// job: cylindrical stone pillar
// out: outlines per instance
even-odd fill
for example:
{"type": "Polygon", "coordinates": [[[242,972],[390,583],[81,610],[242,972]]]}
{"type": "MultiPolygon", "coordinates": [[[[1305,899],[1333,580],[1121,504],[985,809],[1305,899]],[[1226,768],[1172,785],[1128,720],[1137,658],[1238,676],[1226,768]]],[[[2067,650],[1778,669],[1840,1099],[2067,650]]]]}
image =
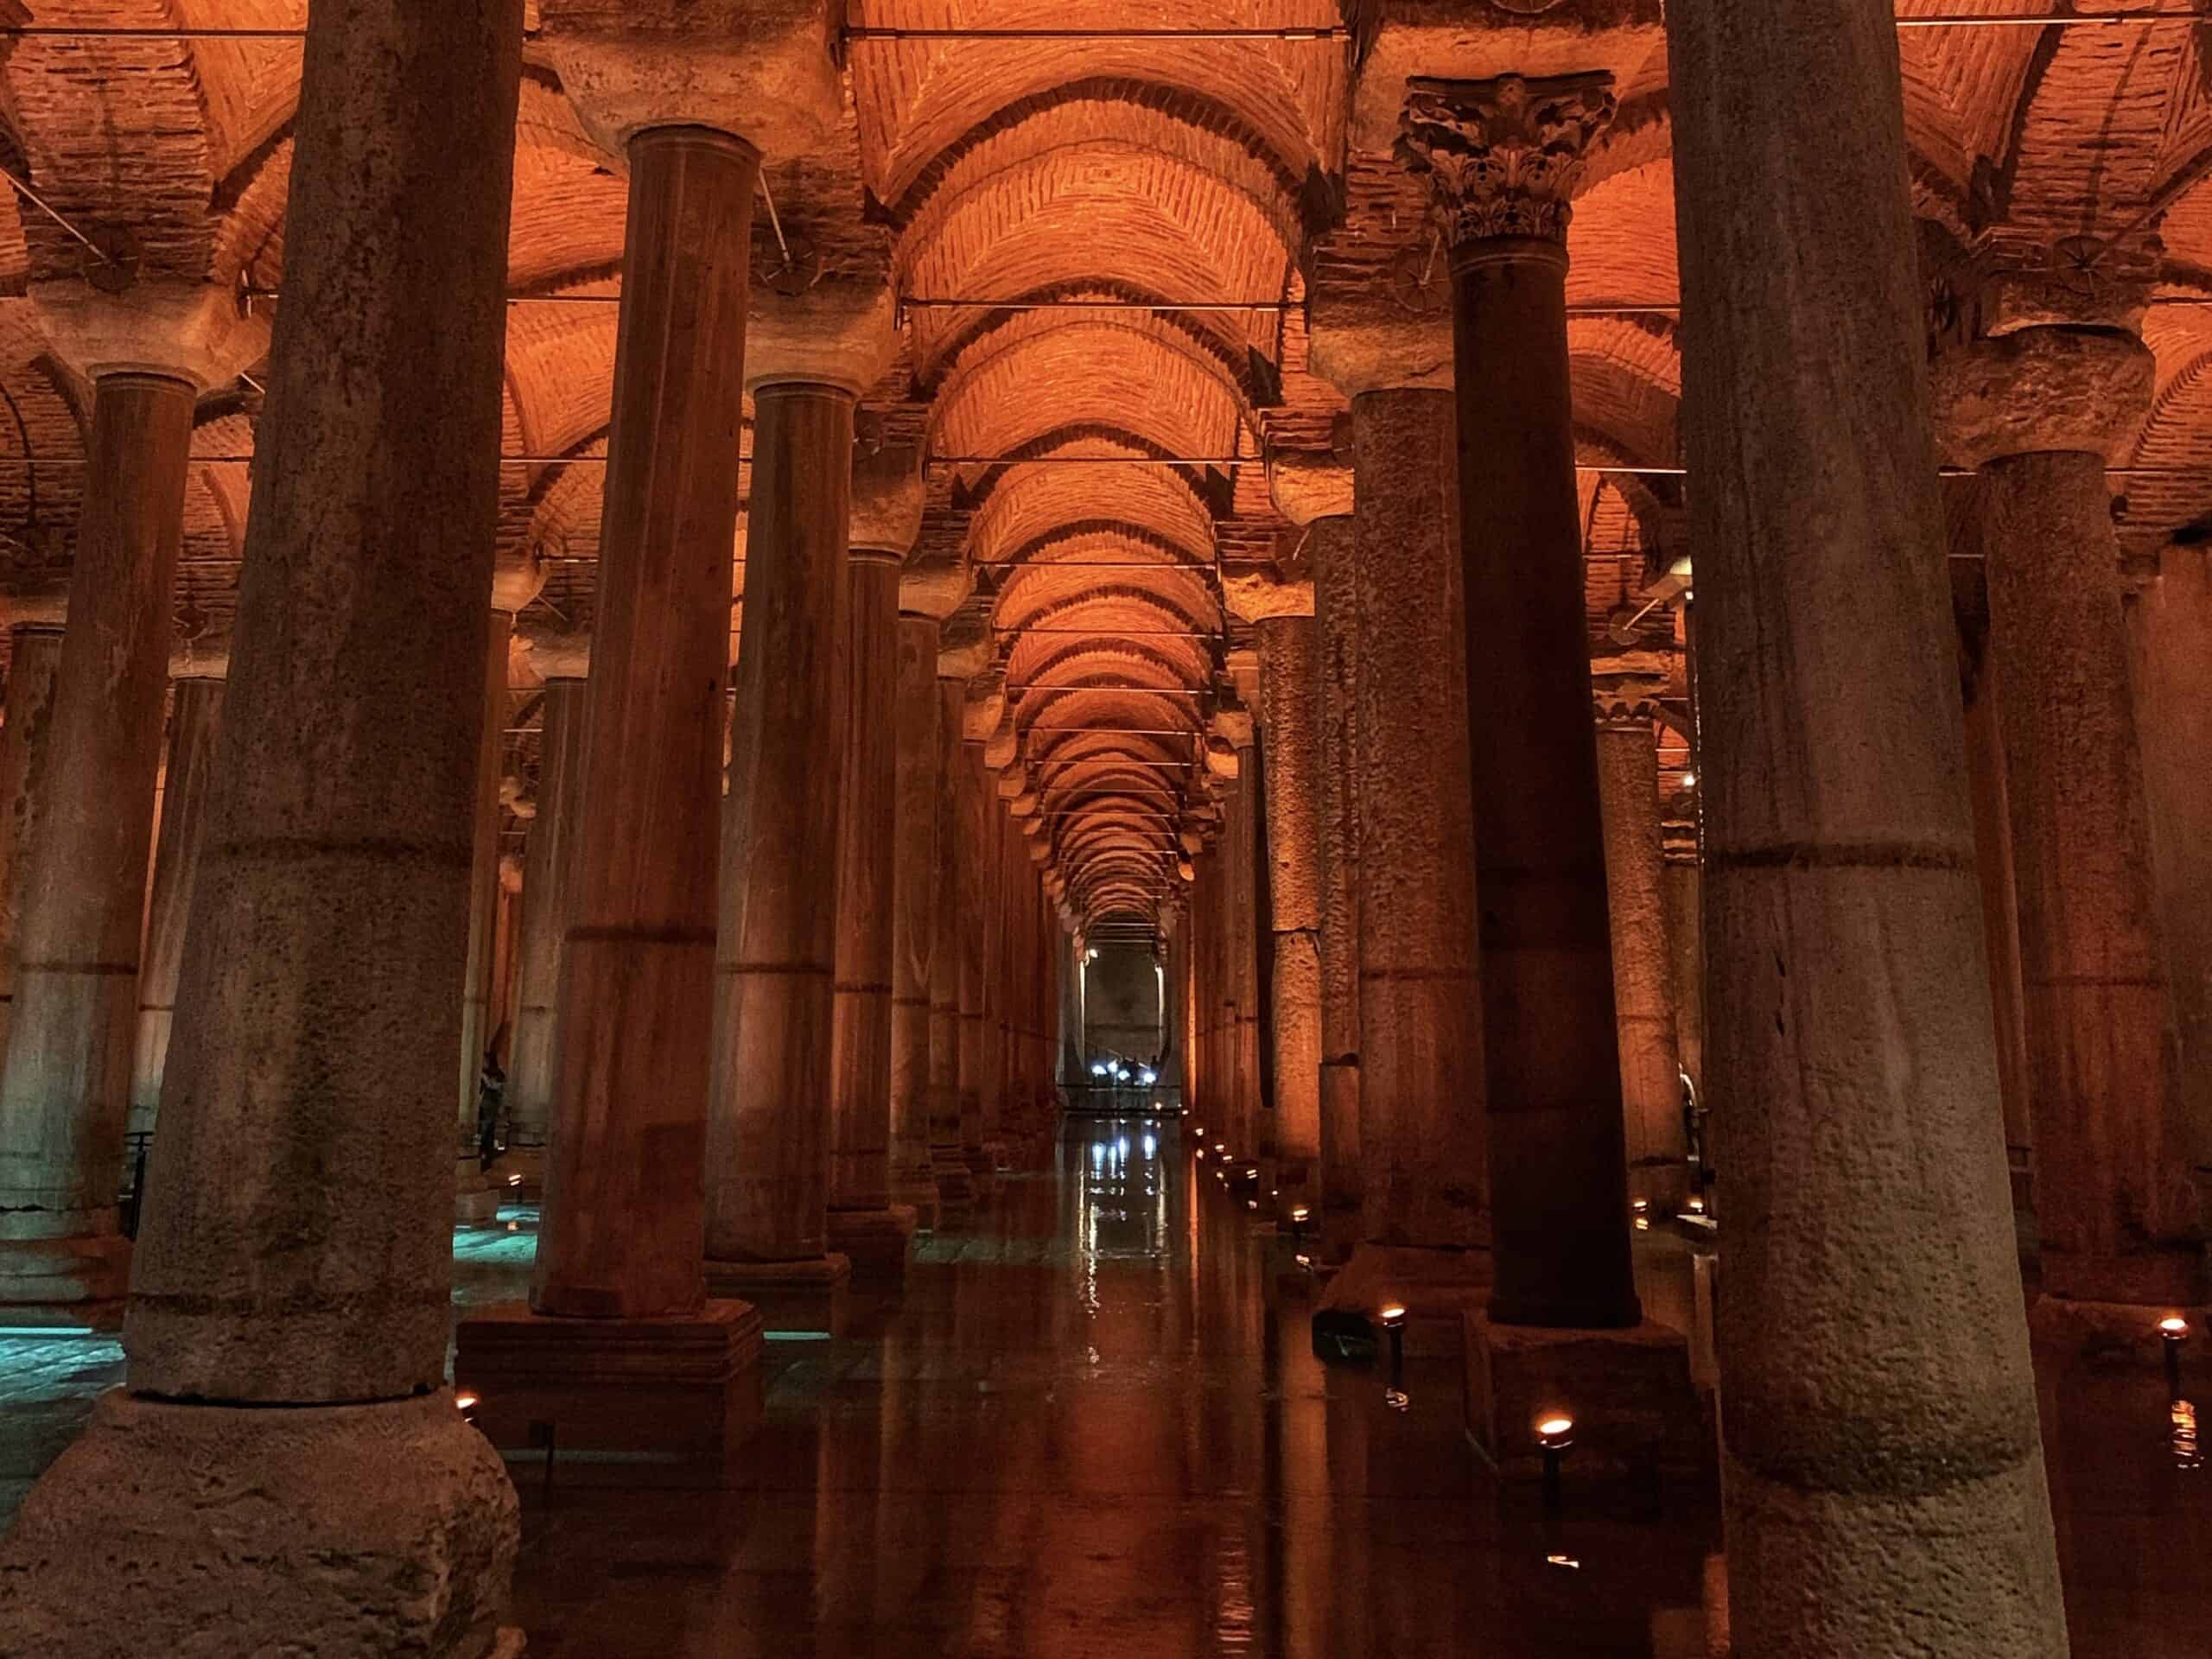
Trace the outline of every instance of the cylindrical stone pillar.
{"type": "Polygon", "coordinates": [[[987,1082],[986,1024],[986,972],[988,934],[988,842],[985,805],[987,777],[982,766],[982,741],[963,738],[957,753],[955,810],[959,814],[957,888],[959,910],[958,1040],[957,1052],[961,1156],[978,1182],[988,1177],[992,1162],[984,1147],[983,1097],[987,1082]]]}
{"type": "MultiPolygon", "coordinates": [[[[0,1620],[10,1646],[67,1659],[117,1651],[182,1652],[215,1631],[236,1652],[273,1652],[327,1631],[332,1649],[479,1659],[496,1648],[517,1535],[516,1502],[497,1458],[455,1411],[444,1385],[449,1309],[453,1057],[459,1041],[471,815],[499,482],[505,274],[522,37],[521,0],[437,5],[366,0],[310,12],[294,136],[283,307],[276,321],[229,678],[164,1096],[124,1336],[129,1376],[16,1516],[0,1567],[0,1620]]],[[[181,480],[191,399],[164,389],[163,499],[170,452],[181,480]]],[[[103,810],[132,810],[111,773],[103,810]]],[[[144,823],[118,865],[144,863],[144,823]]]]}
{"type": "Polygon", "coordinates": [[[855,394],[840,386],[778,380],[755,388],[755,454],[743,625],[722,848],[715,1065],[708,1128],[708,1258],[717,1263],[817,1262],[825,1258],[840,805],[846,687],[845,592],[855,394]],[[829,761],[821,755],[823,734],[832,734],[829,761]]]}
{"type": "MultiPolygon", "coordinates": [[[[1474,907],[1474,852],[1467,741],[1468,706],[1451,392],[1387,387],[1353,398],[1359,660],[1356,789],[1361,817],[1359,860],[1361,1142],[1365,1166],[1363,1241],[1387,1247],[1470,1249],[1490,1245],[1489,1178],[1474,907]]],[[[1488,1262],[1468,1262],[1468,1273],[1487,1278],[1488,1262]]]]}
{"type": "Polygon", "coordinates": [[[541,1314],[631,1318],[695,1313],[704,1300],[703,1160],[712,1038],[721,777],[735,528],[752,213],[760,157],[744,141],[702,128],[651,128],[633,137],[624,276],[578,828],[556,1023],[558,1046],[545,1204],[531,1302],[541,1314]]]}
{"type": "Polygon", "coordinates": [[[1612,116],[1610,74],[1414,84],[1403,125],[1408,152],[1437,178],[1452,264],[1459,501],[1471,741],[1475,868],[1491,1168],[1512,1173],[1491,1189],[1496,1286],[1490,1314],[1497,1323],[1588,1329],[1631,1327],[1642,1319],[1633,1279],[1602,818],[1597,779],[1567,321],[1567,194],[1587,145],[1612,116]],[[1516,388],[1510,399],[1492,395],[1501,380],[1516,388]]]}
{"type": "Polygon", "coordinates": [[[1977,467],[1995,683],[2017,894],[2042,1293],[2037,1323],[2114,1322],[2146,1338],[2159,1313],[2212,1300],[2158,913],[2151,830],[2133,696],[2105,457],[2127,446],[2150,406],[2152,354],[2133,336],[2085,329],[2037,327],[1976,343],[1941,360],[1935,377],[1940,429],[1954,459],[1977,467]]]}
{"type": "Polygon", "coordinates": [[[471,873],[468,893],[468,925],[456,1102],[456,1222],[486,1223],[495,1218],[499,1198],[484,1172],[480,1119],[485,1073],[499,1018],[493,1006],[495,946],[499,902],[500,830],[504,812],[499,793],[505,753],[509,658],[514,619],[513,607],[493,604],[481,681],[485,713],[481,722],[476,795],[474,804],[471,873]]]}
{"type": "Polygon", "coordinates": [[[1924,321],[1910,201],[1896,20],[1878,0],[1709,0],[1666,9],[1683,283],[1684,424],[1699,579],[1698,641],[1712,1026],[1705,1060],[1727,1202],[1719,1310],[1731,1630],[1740,1659],[1851,1659],[1873,1653],[2058,1659],[2067,1643],[2012,1242],[1925,382],[1924,321]]]}
{"type": "Polygon", "coordinates": [[[525,849],[524,901],[518,948],[518,1006],[507,1086],[510,1164],[530,1189],[540,1183],[552,1113],[557,1047],[557,1006],[564,935],[569,924],[576,842],[583,813],[582,778],[586,747],[588,687],[582,679],[555,678],[543,687],[537,813],[530,824],[525,849]]]}
{"type": "Polygon", "coordinates": [[[172,599],[197,389],[181,374],[103,373],[95,382],[86,516],[72,576],[68,624],[58,666],[41,803],[22,861],[13,1007],[0,1100],[0,1303],[76,1303],[120,1296],[130,1251],[115,1218],[138,1015],[137,986],[167,688],[172,599]]]}
{"type": "Polygon", "coordinates": [[[1269,1009],[1274,1129],[1276,1212],[1286,1218],[1294,1208],[1319,1209],[1321,1153],[1319,934],[1321,918],[1318,637],[1311,615],[1287,614],[1264,618],[1257,623],[1267,816],[1272,962],[1269,1009]]]}
{"type": "Polygon", "coordinates": [[[938,706],[935,773],[935,869],[931,925],[931,995],[930,1144],[941,1204],[946,1209],[965,1209],[975,1198],[974,1179],[963,1156],[961,1135],[961,930],[966,919],[959,898],[963,824],[959,785],[966,688],[963,680],[940,675],[936,684],[938,706]]]}
{"type": "Polygon", "coordinates": [[[1656,1215],[1672,1216],[1685,1207],[1689,1193],[1661,825],[1657,757],[1651,716],[1630,710],[1602,719],[1597,729],[1597,766],[1602,809],[1624,1127],[1630,1194],[1656,1215]]]}
{"type": "Polygon", "coordinates": [[[1357,524],[1349,512],[1315,518],[1307,544],[1315,586],[1317,745],[1320,898],[1319,987],[1321,1057],[1319,1069],[1320,1230],[1325,1260],[1344,1262],[1361,1236],[1364,1185],[1360,1101],[1360,938],[1358,920],[1359,810],[1357,789],[1360,769],[1355,747],[1358,664],[1357,524]]]}
{"type": "Polygon", "coordinates": [[[896,779],[893,812],[893,868],[890,1090],[893,1200],[917,1207],[924,1226],[936,1226],[938,1202],[937,1179],[931,1162],[931,965],[934,945],[937,864],[938,728],[940,710],[936,672],[941,625],[934,615],[902,612],[897,621],[895,710],[896,779]]]}
{"type": "Polygon", "coordinates": [[[12,628],[5,722],[0,726],[0,1060],[3,1062],[13,1011],[15,969],[23,888],[22,876],[44,793],[44,778],[54,716],[54,697],[63,637],[60,626],[41,623],[12,628]]]}
{"type": "Polygon", "coordinates": [[[185,932],[208,814],[209,789],[225,688],[219,678],[185,678],[175,683],[168,750],[138,984],[139,1006],[129,1128],[134,1133],[150,1133],[156,1126],[184,955],[185,932]]]}

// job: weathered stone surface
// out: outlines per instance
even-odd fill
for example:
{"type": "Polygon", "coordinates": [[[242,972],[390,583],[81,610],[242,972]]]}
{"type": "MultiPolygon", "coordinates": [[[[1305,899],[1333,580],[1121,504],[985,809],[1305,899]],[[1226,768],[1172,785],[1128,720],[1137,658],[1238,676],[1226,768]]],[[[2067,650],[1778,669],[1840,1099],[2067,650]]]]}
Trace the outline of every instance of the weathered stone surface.
{"type": "Polygon", "coordinates": [[[918,560],[910,562],[901,571],[899,605],[900,614],[928,619],[940,625],[959,609],[974,590],[974,569],[963,562],[942,560],[918,560]]]}
{"type": "Polygon", "coordinates": [[[2088,453],[2118,464],[2129,459],[2150,408],[2157,364],[2150,349],[2133,335],[2110,331],[2038,327],[1977,342],[1938,356],[1929,374],[1934,428],[1947,462],[1971,469],[1999,457],[2053,451],[2088,453]]]}
{"type": "MultiPolygon", "coordinates": [[[[905,556],[914,546],[921,533],[925,501],[922,447],[918,442],[874,441],[864,431],[855,447],[849,541],[855,550],[880,550],[905,556]]],[[[905,594],[907,572],[899,579],[899,608],[906,609],[905,594]]]]}
{"type": "Polygon", "coordinates": [[[244,310],[237,295],[214,284],[146,276],[122,293],[105,293],[82,279],[52,279],[35,283],[31,291],[43,329],[56,356],[87,382],[116,373],[149,374],[182,379],[201,394],[227,385],[268,353],[270,330],[266,318],[244,310]]]}
{"type": "Polygon", "coordinates": [[[518,1505],[500,1460],[442,1389],[419,1398],[380,1404],[276,1411],[154,1402],[117,1391],[102,1397],[86,1431],[29,1497],[0,1548],[0,1625],[8,1650],[60,1659],[133,1659],[149,1653],[209,1659],[248,1654],[311,1653],[318,1659],[384,1659],[410,1653],[433,1659],[479,1659],[495,1651],[516,1547],[518,1505]]]}
{"type": "Polygon", "coordinates": [[[1223,568],[1222,588],[1225,607],[1241,620],[1255,624],[1274,618],[1296,619],[1313,616],[1313,587],[1310,576],[1287,577],[1274,569],[1247,566],[1223,568]]]}
{"type": "Polygon", "coordinates": [[[830,386],[856,398],[883,375],[897,346],[893,291],[886,283],[830,281],[811,287],[798,296],[786,296],[766,281],[753,283],[746,359],[746,381],[749,391],[781,383],[830,386]]]}
{"type": "Polygon", "coordinates": [[[1324,518],[1350,516],[1354,505],[1352,467],[1344,461],[1332,454],[1279,448],[1269,454],[1268,474],[1271,496],[1279,511],[1294,523],[1305,525],[1324,518]]]}

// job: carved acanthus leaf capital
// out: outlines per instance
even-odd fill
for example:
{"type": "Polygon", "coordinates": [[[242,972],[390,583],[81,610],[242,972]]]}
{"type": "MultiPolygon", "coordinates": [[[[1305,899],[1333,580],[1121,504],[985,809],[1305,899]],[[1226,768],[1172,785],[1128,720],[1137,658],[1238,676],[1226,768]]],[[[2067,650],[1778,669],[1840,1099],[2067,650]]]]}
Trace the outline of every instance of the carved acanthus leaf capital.
{"type": "Polygon", "coordinates": [[[1545,239],[1563,245],[1571,215],[1571,196],[1592,143],[1611,122],[1618,105],[1609,72],[1530,79],[1512,74],[1480,81],[1413,79],[1402,117],[1398,153],[1409,167],[1429,175],[1436,188],[1448,242],[1454,247],[1503,238],[1545,239]]]}

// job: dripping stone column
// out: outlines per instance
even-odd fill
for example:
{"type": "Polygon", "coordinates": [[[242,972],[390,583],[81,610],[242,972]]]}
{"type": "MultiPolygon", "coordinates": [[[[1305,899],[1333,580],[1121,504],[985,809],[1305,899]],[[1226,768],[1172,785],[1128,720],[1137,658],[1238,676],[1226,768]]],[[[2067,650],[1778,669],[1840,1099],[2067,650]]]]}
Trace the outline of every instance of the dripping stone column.
{"type": "Polygon", "coordinates": [[[41,283],[38,295],[54,349],[93,384],[87,496],[56,678],[41,802],[20,861],[12,1012],[0,1084],[0,1304],[76,1305],[122,1295],[130,1249],[118,1234],[116,1209],[130,1098],[145,893],[163,732],[175,567],[179,551],[196,397],[233,378],[257,349],[228,296],[200,283],[154,279],[144,291],[108,296],[76,282],[41,283]]]}
{"type": "Polygon", "coordinates": [[[582,677],[549,677],[541,690],[541,741],[536,817],[531,822],[525,849],[524,905],[520,926],[517,1021],[507,1088],[510,1122],[509,1148],[500,1167],[504,1174],[522,1174],[521,1192],[532,1199],[542,1195],[557,1052],[556,1007],[564,937],[570,916],[577,836],[583,809],[582,776],[588,713],[588,684],[582,677]]]}
{"type": "Polygon", "coordinates": [[[1976,468],[2017,899],[2043,1294],[2034,1318],[2051,1338],[2116,1332],[2145,1340],[2164,1313],[2212,1300],[2158,915],[2154,864],[2105,464],[2130,448],[2150,407],[2153,358],[2139,339],[2115,330],[2040,326],[1979,340],[1938,360],[1934,380],[1939,429],[1950,460],[1976,468]]]}
{"type": "Polygon", "coordinates": [[[919,537],[924,502],[920,448],[871,434],[855,454],[851,499],[845,659],[848,694],[839,831],[828,1233],[830,1248],[851,1260],[855,1278],[902,1283],[918,1212],[892,1198],[893,1012],[898,849],[897,793],[901,563],[919,537]]]}
{"type": "Polygon", "coordinates": [[[553,1107],[543,1229],[530,1306],[492,1309],[461,1324],[455,1371],[485,1397],[480,1421],[501,1445],[523,1445],[533,1421],[551,1421],[559,1445],[659,1452],[725,1475],[760,1412],[760,1316],[747,1304],[705,1297],[703,1171],[713,1040],[718,834],[753,207],[762,152],[806,149],[836,120],[841,97],[818,16],[748,17],[709,50],[680,36],[603,32],[598,10],[572,1],[545,6],[543,35],[581,114],[632,168],[579,820],[556,1011],[553,1107]],[[721,125],[741,111],[753,124],[741,135],[721,125]]]}
{"type": "Polygon", "coordinates": [[[2067,1643],[2012,1232],[1945,580],[1893,10],[1873,0],[1715,0],[1667,8],[1684,289],[1684,416],[1699,580],[1698,639],[1712,1021],[1705,1064],[1728,1191],[1718,1340],[1726,1404],[1725,1491],[1732,1637],[1741,1659],[1825,1659],[1906,1651],[1931,1659],[2060,1659],[2067,1643]],[[1849,1215],[1851,1270],[1839,1274],[1829,1218],[1849,1215]]]}
{"type": "Polygon", "coordinates": [[[915,1208],[920,1226],[934,1230],[939,1217],[938,1181],[931,1160],[931,981],[936,927],[939,697],[937,676],[943,623],[966,600],[973,578],[965,565],[931,563],[911,566],[900,576],[896,660],[890,1098],[892,1202],[915,1208]]]}
{"type": "MultiPolygon", "coordinates": [[[[0,1621],[12,1646],[60,1659],[186,1650],[218,1629],[228,1650],[471,1659],[520,1647],[498,1629],[517,1540],[517,1504],[497,1458],[461,1418],[443,1381],[449,1301],[453,1052],[458,1047],[470,822],[498,485],[505,257],[522,35],[520,0],[429,7],[367,1],[309,18],[296,133],[284,308],[277,320],[208,829],[188,928],[195,969],[184,977],[125,1333],[127,1385],[104,1396],[84,1434],[39,1483],[0,1549],[0,1621]],[[391,421],[391,409],[438,410],[436,421],[391,421]]],[[[181,472],[190,397],[155,391],[181,472]]]]}
{"type": "Polygon", "coordinates": [[[45,791],[44,777],[53,723],[54,690],[63,637],[60,619],[66,610],[66,595],[49,595],[29,604],[11,595],[8,607],[12,619],[5,723],[0,726],[0,1061],[3,1061],[12,1014],[15,963],[22,894],[22,874],[45,791]]]}
{"type": "Polygon", "coordinates": [[[197,676],[175,681],[167,764],[138,986],[139,1004],[129,1128],[134,1133],[150,1133],[156,1126],[184,955],[186,927],[209,811],[209,791],[226,684],[224,678],[197,676]]]}
{"type": "Polygon", "coordinates": [[[760,294],[753,340],[755,451],[744,607],[723,831],[715,1058],[707,1147],[707,1253],[710,1290],[753,1300],[778,1327],[840,1331],[850,1260],[827,1247],[840,812],[847,693],[847,568],[855,410],[860,392],[881,372],[891,350],[890,295],[880,285],[823,283],[798,302],[760,294]]]}
{"type": "Polygon", "coordinates": [[[1359,816],[1360,1106],[1364,1203],[1360,1243],[1323,1298],[1325,1309],[1366,1315],[1389,1301],[1407,1306],[1418,1344],[1456,1348],[1462,1312],[1480,1301],[1491,1283],[1489,1193],[1473,891],[1474,861],[1450,336],[1440,316],[1375,326],[1372,308],[1347,305],[1314,315],[1315,368],[1351,397],[1357,507],[1355,557],[1359,671],[1354,747],[1359,816]]]}
{"type": "Polygon", "coordinates": [[[1598,778],[1604,817],[1605,851],[1624,1130],[1631,1199],[1658,1217],[1674,1216],[1685,1209],[1689,1196],[1669,928],[1666,899],[1654,711],[1649,704],[1616,699],[1600,702],[1597,730],[1598,778]]]}

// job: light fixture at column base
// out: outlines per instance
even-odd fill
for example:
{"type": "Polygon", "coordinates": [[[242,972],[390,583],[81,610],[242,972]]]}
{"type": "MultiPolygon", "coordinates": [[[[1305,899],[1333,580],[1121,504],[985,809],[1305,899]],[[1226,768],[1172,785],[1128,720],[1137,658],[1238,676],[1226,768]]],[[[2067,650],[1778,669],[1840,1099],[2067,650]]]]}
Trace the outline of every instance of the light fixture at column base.
{"type": "Polygon", "coordinates": [[[1503,1478],[1535,1480],[1543,1475],[1542,1443],[1536,1424],[1571,1420],[1575,1451],[1567,1475],[1578,1478],[1618,1478],[1651,1470],[1676,1480],[1707,1483],[1715,1478],[1717,1456],[1712,1424],[1691,1377],[1688,1337],[1654,1320],[1619,1330],[1572,1330],[1496,1324],[1483,1308],[1465,1314],[1466,1421],[1470,1440],[1503,1478]]]}
{"type": "Polygon", "coordinates": [[[473,1418],[492,1444],[527,1466],[546,1459],[549,1439],[556,1482],[569,1484],[715,1487],[735,1483],[741,1452],[762,1416],[763,1320],[757,1310],[743,1301],[709,1301],[696,1314],[639,1319],[560,1318],[537,1314],[519,1301],[480,1308],[458,1325],[455,1366],[456,1385],[477,1396],[473,1418]]]}
{"type": "Polygon", "coordinates": [[[1405,1351],[1412,1357],[1459,1359],[1462,1352],[1461,1315],[1486,1303],[1492,1288],[1492,1265],[1488,1249],[1448,1249],[1361,1243],[1328,1282],[1317,1304],[1317,1327],[1325,1316],[1348,1315],[1372,1319],[1386,1305],[1406,1307],[1405,1351]]]}
{"type": "Polygon", "coordinates": [[[833,1249],[849,1259],[854,1282],[894,1288],[904,1284],[912,1239],[920,1222],[915,1207],[897,1202],[882,1209],[848,1210],[831,1208],[827,1214],[828,1239],[833,1249]]]}
{"type": "Polygon", "coordinates": [[[0,1618],[10,1650],[67,1659],[194,1651],[215,1631],[225,1653],[313,1652],[321,1659],[372,1659],[402,1651],[430,1659],[493,1659],[520,1652],[519,1633],[501,1630],[518,1532],[518,1504],[497,1454],[461,1417],[451,1392],[370,1406],[262,1408],[171,1404],[117,1390],[102,1397],[86,1431],[33,1490],[0,1550],[0,1618]]]}
{"type": "Polygon", "coordinates": [[[2162,1320],[2179,1316],[2196,1332],[2212,1328],[2212,1306],[2201,1302],[2120,1303],[2060,1298],[2044,1293],[2030,1303],[2027,1316],[2031,1341],[2036,1347],[2107,1361],[2158,1365],[2163,1358],[2162,1320]]]}
{"type": "Polygon", "coordinates": [[[818,1257],[790,1261],[767,1262],[708,1260],[705,1280],[709,1297],[738,1297],[757,1308],[766,1331],[842,1335],[847,1320],[847,1295],[854,1265],[846,1255],[829,1253],[818,1257]]]}

